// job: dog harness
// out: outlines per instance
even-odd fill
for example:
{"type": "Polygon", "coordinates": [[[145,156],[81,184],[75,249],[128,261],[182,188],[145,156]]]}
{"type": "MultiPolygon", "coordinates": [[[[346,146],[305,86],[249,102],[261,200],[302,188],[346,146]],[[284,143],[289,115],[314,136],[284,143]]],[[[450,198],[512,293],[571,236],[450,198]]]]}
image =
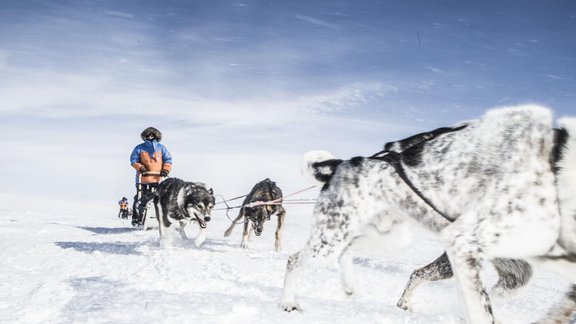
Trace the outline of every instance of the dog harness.
{"type": "Polygon", "coordinates": [[[402,152],[389,151],[393,143],[387,143],[384,150],[377,153],[369,157],[370,159],[374,159],[386,162],[394,168],[398,175],[411,190],[432,209],[448,221],[452,222],[456,219],[449,216],[445,213],[441,211],[417,188],[414,185],[408,177],[402,164],[403,157],[407,154],[410,154],[410,151],[420,149],[423,144],[441,135],[448,133],[459,131],[467,127],[469,125],[465,124],[461,126],[452,128],[445,127],[437,129],[433,131],[415,135],[405,140],[400,141],[400,145],[407,146],[402,152]]]}
{"type": "Polygon", "coordinates": [[[422,200],[437,213],[447,220],[453,223],[454,218],[449,217],[443,212],[436,208],[434,204],[417,188],[414,185],[411,181],[407,176],[401,162],[401,153],[391,151],[386,153],[386,154],[378,157],[374,156],[370,157],[371,159],[375,159],[386,162],[392,166],[395,170],[399,176],[410,189],[422,200]]]}

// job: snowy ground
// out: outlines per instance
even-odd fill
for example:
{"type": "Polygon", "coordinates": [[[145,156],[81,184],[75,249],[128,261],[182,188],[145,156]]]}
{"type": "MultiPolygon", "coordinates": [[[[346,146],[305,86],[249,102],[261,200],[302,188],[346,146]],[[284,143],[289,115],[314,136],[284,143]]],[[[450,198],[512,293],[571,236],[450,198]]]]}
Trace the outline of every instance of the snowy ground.
{"type": "MultiPolygon", "coordinates": [[[[116,206],[48,200],[0,193],[0,260],[0,323],[246,323],[256,321],[260,323],[462,323],[463,310],[452,280],[428,284],[415,293],[413,314],[400,310],[395,304],[412,270],[436,258],[442,251],[432,234],[416,230],[414,245],[408,250],[395,256],[375,257],[359,257],[355,260],[358,279],[357,295],[351,298],[345,296],[340,286],[338,270],[334,267],[311,269],[301,287],[300,300],[304,313],[284,313],[277,308],[281,294],[287,256],[297,251],[306,241],[309,231],[310,206],[287,206],[288,215],[284,236],[284,252],[273,252],[273,231],[275,220],[267,224],[263,236],[254,239],[249,249],[240,248],[240,227],[227,239],[222,235],[229,222],[223,212],[216,212],[209,226],[208,240],[201,248],[196,248],[191,241],[177,240],[172,248],[160,247],[157,230],[139,231],[116,219],[116,206]]],[[[494,300],[496,314],[502,323],[527,323],[541,316],[566,287],[566,283],[547,273],[537,272],[529,287],[513,298],[494,300]]],[[[493,269],[487,269],[484,276],[491,285],[495,279],[493,269]]],[[[195,231],[188,231],[192,238],[195,231]]]]}

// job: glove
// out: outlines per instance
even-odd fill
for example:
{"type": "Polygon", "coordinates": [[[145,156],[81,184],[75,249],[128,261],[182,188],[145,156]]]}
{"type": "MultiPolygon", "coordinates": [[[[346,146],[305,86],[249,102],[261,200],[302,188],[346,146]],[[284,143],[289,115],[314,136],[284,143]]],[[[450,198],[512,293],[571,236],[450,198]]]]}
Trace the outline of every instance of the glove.
{"type": "Polygon", "coordinates": [[[169,171],[167,170],[162,170],[160,173],[161,176],[164,177],[168,177],[169,171]]]}
{"type": "Polygon", "coordinates": [[[139,170],[140,173],[142,174],[148,171],[147,170],[145,167],[141,167],[139,170]]]}

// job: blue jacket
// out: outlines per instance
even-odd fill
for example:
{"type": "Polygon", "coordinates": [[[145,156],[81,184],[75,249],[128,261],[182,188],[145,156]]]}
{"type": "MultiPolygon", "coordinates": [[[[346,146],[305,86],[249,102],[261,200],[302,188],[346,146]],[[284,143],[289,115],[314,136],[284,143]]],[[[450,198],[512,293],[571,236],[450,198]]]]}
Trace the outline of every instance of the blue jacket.
{"type": "MultiPolygon", "coordinates": [[[[138,171],[143,167],[145,167],[147,171],[154,172],[159,172],[163,170],[171,171],[172,165],[172,157],[166,147],[155,140],[151,141],[147,140],[136,146],[133,150],[130,157],[130,162],[133,168],[137,170],[136,177],[136,181],[138,184],[138,171]]],[[[149,176],[142,176],[141,183],[156,183],[160,181],[160,176],[153,175],[149,176]]]]}

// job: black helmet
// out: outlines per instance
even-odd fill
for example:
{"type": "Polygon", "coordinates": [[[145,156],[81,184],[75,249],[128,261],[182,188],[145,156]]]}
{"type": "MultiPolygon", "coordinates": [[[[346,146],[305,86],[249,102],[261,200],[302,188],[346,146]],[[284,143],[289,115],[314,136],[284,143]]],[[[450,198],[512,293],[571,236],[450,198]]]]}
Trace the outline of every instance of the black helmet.
{"type": "Polygon", "coordinates": [[[160,142],[162,137],[162,133],[157,129],[153,127],[149,127],[142,131],[141,136],[142,140],[146,140],[149,135],[150,137],[151,133],[159,143],[160,142]]]}
{"type": "Polygon", "coordinates": [[[122,200],[127,200],[127,198],[126,197],[122,197],[122,200]]]}

